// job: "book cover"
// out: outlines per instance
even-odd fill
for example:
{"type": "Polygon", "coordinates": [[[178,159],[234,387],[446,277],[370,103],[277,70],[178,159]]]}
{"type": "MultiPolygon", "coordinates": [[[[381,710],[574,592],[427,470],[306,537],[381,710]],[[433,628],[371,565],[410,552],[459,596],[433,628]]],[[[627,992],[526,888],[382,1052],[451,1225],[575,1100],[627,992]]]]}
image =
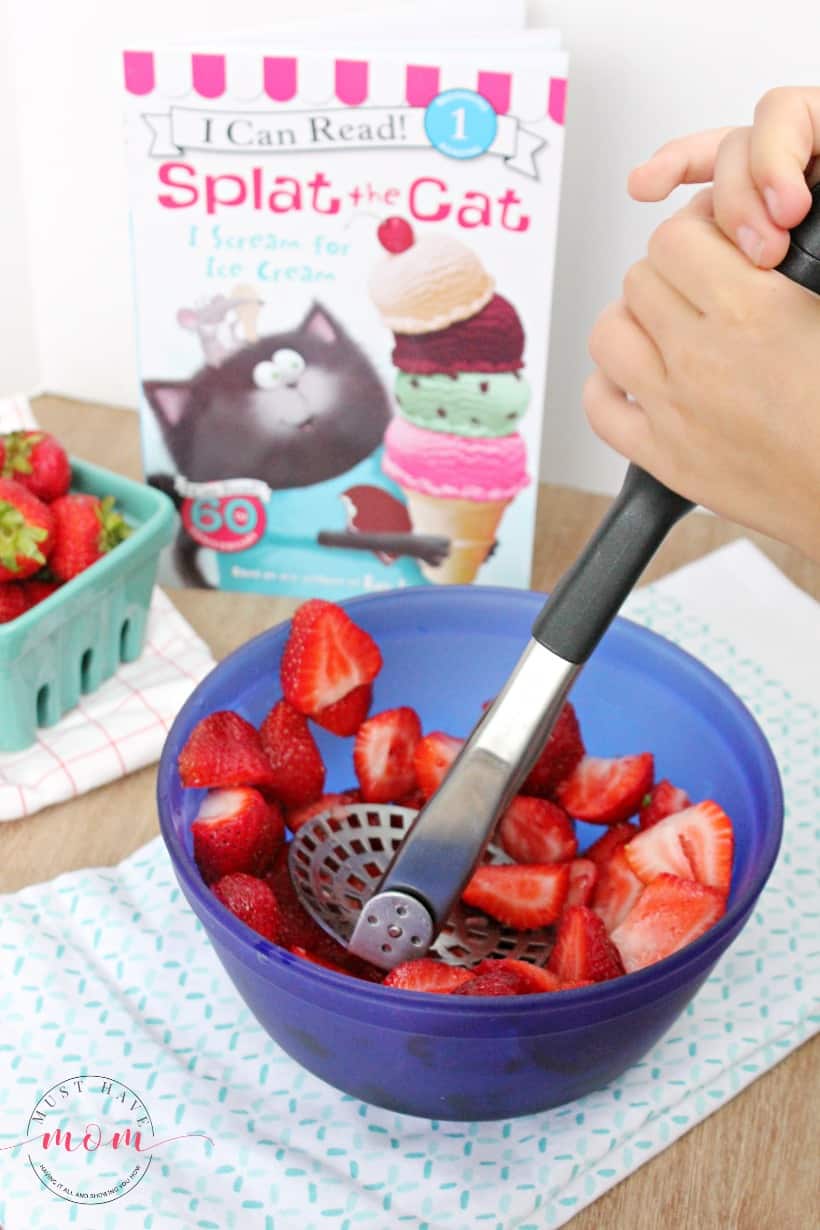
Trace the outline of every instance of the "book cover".
{"type": "Polygon", "coordinates": [[[165,582],[338,599],[359,592],[421,584],[482,583],[523,586],[529,583],[541,438],[567,75],[566,59],[553,32],[520,32],[504,37],[429,43],[361,37],[355,57],[295,38],[217,47],[129,50],[123,55],[145,477],[174,495],[181,525],[161,572],[165,582]]]}

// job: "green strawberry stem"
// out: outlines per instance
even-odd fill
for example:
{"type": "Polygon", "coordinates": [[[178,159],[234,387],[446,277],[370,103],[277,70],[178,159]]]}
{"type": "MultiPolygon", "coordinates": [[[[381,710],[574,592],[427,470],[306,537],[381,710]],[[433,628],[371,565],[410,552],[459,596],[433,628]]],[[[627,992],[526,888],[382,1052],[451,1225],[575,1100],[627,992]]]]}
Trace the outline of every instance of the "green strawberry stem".
{"type": "Polygon", "coordinates": [[[132,533],[132,529],[125,521],[121,514],[115,511],[115,498],[110,495],[101,500],[98,514],[101,525],[101,531],[99,543],[100,553],[105,554],[121,543],[132,533]]]}
{"type": "Polygon", "coordinates": [[[45,438],[43,433],[28,433],[18,431],[9,433],[4,437],[5,459],[2,471],[2,477],[14,478],[16,474],[31,474],[33,470],[31,454],[35,446],[45,438]]]}
{"type": "Polygon", "coordinates": [[[11,571],[19,571],[18,558],[23,557],[44,564],[47,560],[37,545],[49,536],[44,528],[31,525],[16,506],[9,502],[0,500],[0,565],[11,571]]]}

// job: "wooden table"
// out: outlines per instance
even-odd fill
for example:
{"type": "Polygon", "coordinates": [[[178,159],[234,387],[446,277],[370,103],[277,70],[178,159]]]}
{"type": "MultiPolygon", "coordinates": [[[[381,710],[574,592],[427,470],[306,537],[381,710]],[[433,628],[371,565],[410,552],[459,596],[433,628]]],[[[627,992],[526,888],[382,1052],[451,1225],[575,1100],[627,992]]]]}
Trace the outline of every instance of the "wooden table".
{"type": "MultiPolygon", "coordinates": [[[[735,1230],[815,1230],[820,1223],[820,1115],[820,1045],[809,1042],[727,1105],[580,1214],[570,1223],[575,1230],[735,1230]]],[[[0,891],[11,891],[75,868],[115,864],[158,833],[153,797],[154,769],[148,768],[121,781],[21,821],[0,825],[0,891]]],[[[140,477],[137,417],[126,412],[45,395],[33,405],[40,424],[58,434],[72,453],[133,477],[140,477]]],[[[533,588],[548,588],[575,556],[603,513],[607,498],[544,484],[540,490],[533,588]]],[[[289,615],[296,602],[248,595],[176,590],[174,601],[219,659],[245,640],[289,615]]],[[[820,568],[787,547],[700,512],[678,524],[644,576],[644,582],[655,579],[745,533],[794,581],[820,600],[820,568]]]]}

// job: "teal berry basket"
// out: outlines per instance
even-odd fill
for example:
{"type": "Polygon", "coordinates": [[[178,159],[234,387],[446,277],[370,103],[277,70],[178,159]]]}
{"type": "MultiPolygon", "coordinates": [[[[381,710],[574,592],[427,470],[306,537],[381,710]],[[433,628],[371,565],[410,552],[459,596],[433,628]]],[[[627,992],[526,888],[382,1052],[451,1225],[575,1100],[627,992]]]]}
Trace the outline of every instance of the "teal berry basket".
{"type": "Polygon", "coordinates": [[[0,752],[20,751],[36,741],[38,727],[50,726],[115,673],[121,663],[134,661],[142,651],[149,607],[161,549],[172,540],[177,515],[170,499],[159,491],[89,463],[72,459],[72,491],[112,497],[133,532],[108,554],[23,615],[0,627],[0,752]]]}

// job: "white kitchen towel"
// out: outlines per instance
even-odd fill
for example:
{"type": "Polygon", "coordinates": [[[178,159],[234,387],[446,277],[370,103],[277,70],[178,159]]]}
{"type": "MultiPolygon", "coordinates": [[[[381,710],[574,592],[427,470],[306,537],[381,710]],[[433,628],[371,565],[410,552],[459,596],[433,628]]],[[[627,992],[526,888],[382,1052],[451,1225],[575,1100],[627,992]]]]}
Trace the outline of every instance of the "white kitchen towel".
{"type": "MultiPolygon", "coordinates": [[[[15,820],[119,778],[157,760],[171,722],[194,687],[215,664],[209,650],[163,592],[155,589],[150,608],[143,654],[134,662],[121,665],[116,674],[93,693],[82,697],[80,703],[52,727],[40,728],[36,742],[20,752],[0,753],[0,821],[15,820]]],[[[26,397],[0,398],[0,433],[38,427],[26,397]]]]}
{"type": "Polygon", "coordinates": [[[351,1230],[407,1226],[419,1230],[553,1230],[720,1106],[814,1033],[820,1023],[817,917],[820,756],[815,696],[802,691],[800,664],[815,653],[818,611],[795,597],[757,552],[741,544],[687,569],[684,598],[674,577],[640,591],[629,601],[629,615],[681,644],[717,671],[752,708],[774,747],[786,788],[787,820],[779,861],[749,923],[683,1015],[645,1058],[602,1090],[561,1108],[511,1121],[472,1123],[427,1121],[368,1106],[334,1090],[300,1068],[267,1037],[244,1007],[178,890],[163,846],[156,840],[115,869],[78,872],[0,899],[0,1218],[5,1230],[351,1230]],[[93,1117],[101,1095],[120,1098],[163,1141],[146,1172],[147,1153],[43,1151],[39,1141],[32,1156],[64,1187],[59,1196],[41,1185],[20,1141],[39,1134],[33,1108],[59,1104],[68,1080],[89,1073],[76,1101],[93,1117]],[[747,578],[774,601],[772,619],[740,628],[730,610],[738,559],[747,578]],[[770,670],[769,646],[774,635],[788,648],[797,670],[788,686],[770,670]],[[120,1197],[98,1208],[71,1203],[68,1188],[120,1197]],[[806,637],[803,610],[813,611],[806,637]]]}

